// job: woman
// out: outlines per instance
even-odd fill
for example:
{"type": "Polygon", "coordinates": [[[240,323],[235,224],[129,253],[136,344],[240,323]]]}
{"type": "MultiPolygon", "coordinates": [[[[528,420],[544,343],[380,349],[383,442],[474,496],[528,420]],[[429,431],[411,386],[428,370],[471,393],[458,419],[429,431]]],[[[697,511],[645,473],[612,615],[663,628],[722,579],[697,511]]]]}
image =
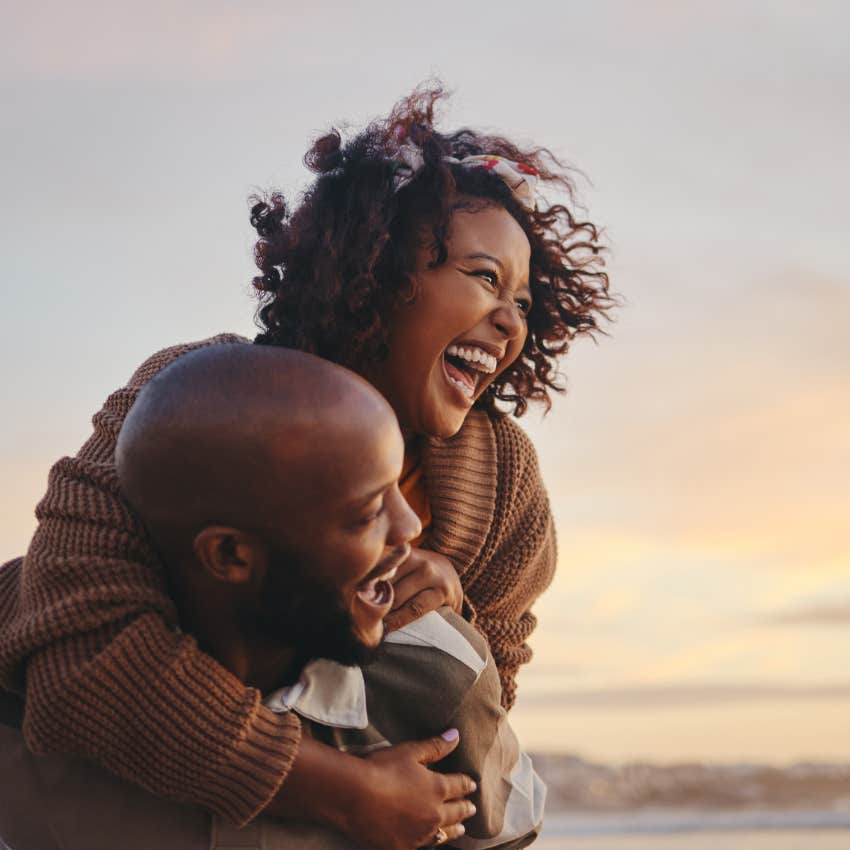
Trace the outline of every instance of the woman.
{"type": "MultiPolygon", "coordinates": [[[[555,159],[540,149],[523,150],[505,139],[464,130],[445,136],[433,127],[440,89],[429,89],[403,100],[385,121],[374,123],[344,147],[335,131],[317,141],[304,160],[319,177],[291,215],[279,195],[254,205],[262,330],[256,343],[297,347],[349,366],[371,380],[389,399],[406,434],[405,493],[424,524],[424,535],[397,581],[397,607],[388,626],[394,628],[442,604],[453,604],[487,636],[500,671],[506,708],[514,702],[516,670],[531,656],[525,640],[536,623],[529,607],[552,578],[555,535],[534,452],[523,432],[498,407],[508,405],[520,416],[530,400],[548,404],[557,360],[577,333],[591,331],[610,305],[607,276],[597,267],[598,233],[593,223],[577,222],[566,205],[536,207],[538,180],[569,193],[570,185],[555,159]]],[[[59,461],[38,511],[40,523],[25,561],[0,572],[1,671],[5,682],[19,680],[26,661],[27,715],[24,726],[33,749],[81,752],[161,795],[191,802],[243,823],[261,811],[313,817],[377,848],[421,845],[439,826],[456,835],[439,794],[412,800],[407,790],[420,765],[408,749],[392,748],[361,763],[307,739],[300,743],[297,718],[267,712],[258,699],[173,628],[173,609],[153,555],[115,484],[113,448],[122,421],[141,385],[173,358],[205,342],[166,350],[148,360],[94,419],[95,432],[76,458],[59,461]]]]}

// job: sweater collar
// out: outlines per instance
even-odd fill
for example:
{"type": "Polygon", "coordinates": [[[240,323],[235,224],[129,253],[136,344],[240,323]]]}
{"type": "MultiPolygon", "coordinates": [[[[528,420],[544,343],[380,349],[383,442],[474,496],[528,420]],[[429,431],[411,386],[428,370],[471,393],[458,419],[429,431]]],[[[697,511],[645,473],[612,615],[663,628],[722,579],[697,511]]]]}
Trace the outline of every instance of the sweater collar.
{"type": "Polygon", "coordinates": [[[493,522],[497,492],[497,457],[495,435],[488,414],[473,409],[469,414],[461,430],[454,436],[446,439],[432,438],[423,444],[422,459],[433,522],[423,544],[450,558],[462,577],[480,555],[493,522]]]}
{"type": "Polygon", "coordinates": [[[365,683],[360,667],[341,665],[327,659],[316,659],[305,666],[298,681],[292,685],[274,691],[263,701],[267,708],[276,713],[290,711],[323,725],[331,727],[365,729],[369,724],[366,706],[365,683]]]}

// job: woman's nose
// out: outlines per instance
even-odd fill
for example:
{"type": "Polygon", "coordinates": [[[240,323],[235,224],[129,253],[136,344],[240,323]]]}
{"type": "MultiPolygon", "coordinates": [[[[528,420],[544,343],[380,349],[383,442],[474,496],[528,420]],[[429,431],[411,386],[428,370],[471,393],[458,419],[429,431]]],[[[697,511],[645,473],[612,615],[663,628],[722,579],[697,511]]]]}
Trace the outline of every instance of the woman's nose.
{"type": "Polygon", "coordinates": [[[520,310],[515,304],[503,302],[494,311],[492,315],[492,323],[497,329],[506,339],[511,340],[518,338],[524,332],[525,326],[524,319],[520,312],[520,310]]]}

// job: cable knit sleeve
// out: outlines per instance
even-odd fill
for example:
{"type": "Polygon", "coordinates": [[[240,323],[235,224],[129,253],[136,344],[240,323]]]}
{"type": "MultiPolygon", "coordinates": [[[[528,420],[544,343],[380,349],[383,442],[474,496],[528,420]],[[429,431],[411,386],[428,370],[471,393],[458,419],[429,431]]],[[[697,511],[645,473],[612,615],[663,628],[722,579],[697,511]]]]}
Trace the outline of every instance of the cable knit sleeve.
{"type": "Polygon", "coordinates": [[[125,388],[112,394],[94,420],[94,432],[75,458],[62,458],[51,471],[47,493],[37,509],[38,527],[24,562],[12,561],[0,570],[0,673],[4,686],[22,688],[25,674],[26,706],[24,732],[34,752],[70,752],[90,757],[120,775],[160,795],[201,806],[241,825],[258,813],[277,792],[294,759],[300,738],[300,725],[294,713],[274,714],[262,706],[259,691],[248,688],[176,629],[176,614],[159,565],[141,525],[120,496],[114,465],[114,447],[120,427],[140,388],[159,370],[188,350],[217,342],[245,342],[239,337],[224,334],[201,343],[168,349],[147,360],[125,388]]]}
{"type": "Polygon", "coordinates": [[[493,426],[496,443],[497,475],[498,480],[494,515],[487,541],[479,558],[480,567],[474,579],[466,588],[467,601],[475,616],[475,624],[487,637],[501,676],[503,705],[508,709],[513,705],[516,695],[516,675],[520,666],[530,660],[532,653],[526,641],[536,625],[536,619],[530,610],[533,603],[552,581],[556,562],[556,544],[554,526],[547,495],[540,475],[536,453],[530,440],[523,430],[506,416],[494,417],[493,426]]]}

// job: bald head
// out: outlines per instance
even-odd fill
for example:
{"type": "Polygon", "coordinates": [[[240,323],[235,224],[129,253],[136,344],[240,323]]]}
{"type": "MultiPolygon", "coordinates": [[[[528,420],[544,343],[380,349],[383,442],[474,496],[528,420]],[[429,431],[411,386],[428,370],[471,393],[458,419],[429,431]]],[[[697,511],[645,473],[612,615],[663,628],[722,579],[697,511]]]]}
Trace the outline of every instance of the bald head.
{"type": "Polygon", "coordinates": [[[191,533],[204,525],[223,524],[272,533],[284,528],[294,507],[321,503],[342,469],[348,468],[370,435],[399,432],[395,416],[383,398],[365,381],[343,368],[307,354],[283,348],[241,344],[212,346],[184,355],[153,378],[141,391],[121,430],[115,455],[121,490],[165,550],[188,547],[191,533]]]}

